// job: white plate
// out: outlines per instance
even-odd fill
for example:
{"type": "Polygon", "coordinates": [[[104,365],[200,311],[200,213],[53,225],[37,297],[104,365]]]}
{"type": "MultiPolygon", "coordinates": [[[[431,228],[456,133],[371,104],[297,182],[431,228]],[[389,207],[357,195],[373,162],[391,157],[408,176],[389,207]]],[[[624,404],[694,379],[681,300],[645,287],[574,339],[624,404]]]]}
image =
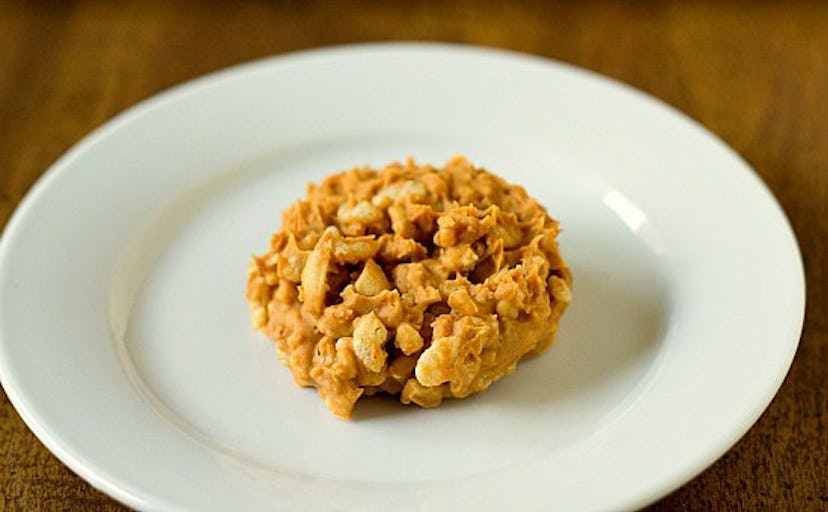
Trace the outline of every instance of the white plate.
{"type": "Polygon", "coordinates": [[[0,372],[5,390],[30,428],[65,464],[100,489],[134,508],[160,510],[472,510],[615,510],[643,506],[682,484],[718,458],[751,426],[775,394],[795,353],[803,319],[804,283],[798,247],[781,209],[748,166],[714,136],[672,109],[623,85],[556,62],[499,51],[454,46],[394,44],[325,49],[270,59],[220,72],[157,96],[113,119],[63,156],[29,194],[6,229],[0,251],[0,372]],[[312,390],[296,388],[269,340],[251,332],[243,290],[249,254],[264,250],[285,206],[304,193],[305,182],[361,163],[381,164],[410,156],[439,165],[456,152],[529,189],[565,227],[560,244],[575,274],[575,297],[555,346],[483,394],[433,410],[407,408],[382,399],[360,401],[352,423],[333,418],[312,390]]]}

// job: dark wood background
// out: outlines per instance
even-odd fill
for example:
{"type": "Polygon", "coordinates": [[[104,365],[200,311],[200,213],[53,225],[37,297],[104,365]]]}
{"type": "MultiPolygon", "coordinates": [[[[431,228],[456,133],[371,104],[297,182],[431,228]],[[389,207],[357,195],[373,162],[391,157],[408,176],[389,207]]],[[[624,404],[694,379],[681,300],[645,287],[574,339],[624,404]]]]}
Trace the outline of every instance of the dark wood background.
{"type": "MultiPolygon", "coordinates": [[[[179,82],[236,63],[298,49],[359,41],[398,40],[440,40],[509,48],[562,60],[614,77],[650,93],[688,113],[726,141],[747,159],[781,202],[799,238],[808,278],[807,317],[799,351],[783,387],[761,419],[733,449],[698,477],[649,510],[828,510],[828,399],[826,377],[828,362],[828,95],[828,2],[560,2],[349,2],[8,2],[0,0],[0,228],[4,225],[26,191],[60,154],[99,124],[133,103],[179,82]]],[[[121,506],[78,478],[45,449],[23,424],[4,394],[0,393],[0,488],[3,510],[123,510],[121,506]]]]}

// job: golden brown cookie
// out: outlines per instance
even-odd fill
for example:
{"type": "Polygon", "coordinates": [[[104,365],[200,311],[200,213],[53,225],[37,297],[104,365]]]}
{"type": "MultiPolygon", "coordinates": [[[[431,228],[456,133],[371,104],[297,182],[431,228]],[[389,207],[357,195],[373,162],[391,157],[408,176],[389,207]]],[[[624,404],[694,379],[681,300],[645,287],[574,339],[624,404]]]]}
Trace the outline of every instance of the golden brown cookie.
{"type": "Polygon", "coordinates": [[[251,306],[254,326],[275,340],[282,360],[289,366],[298,385],[316,387],[331,412],[348,419],[358,398],[380,392],[400,395],[401,402],[433,408],[449,397],[461,398],[483,390],[504,375],[511,373],[523,355],[539,353],[553,342],[560,317],[571,300],[571,275],[555,242],[560,227],[524,189],[474,166],[463,157],[455,157],[441,169],[409,162],[391,164],[379,171],[362,167],[328,177],[319,185],[309,185],[307,196],[285,210],[281,229],[273,235],[268,253],[253,258],[248,277],[246,296],[251,306]]]}

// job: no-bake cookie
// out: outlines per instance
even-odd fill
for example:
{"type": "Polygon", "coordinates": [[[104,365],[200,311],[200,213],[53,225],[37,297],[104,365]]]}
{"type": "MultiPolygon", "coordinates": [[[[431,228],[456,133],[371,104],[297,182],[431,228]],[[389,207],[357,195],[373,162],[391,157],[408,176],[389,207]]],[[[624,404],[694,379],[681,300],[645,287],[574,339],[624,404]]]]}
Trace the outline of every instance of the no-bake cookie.
{"type": "Polygon", "coordinates": [[[348,419],[358,398],[382,392],[400,396],[400,401],[433,408],[449,397],[461,398],[488,388],[493,382],[514,371],[520,358],[543,351],[555,338],[559,319],[570,302],[571,274],[555,243],[560,226],[525,190],[473,165],[463,157],[455,157],[441,169],[413,162],[393,163],[380,170],[358,168],[330,176],[318,185],[309,185],[307,196],[288,208],[266,254],[254,257],[248,273],[246,296],[251,306],[254,326],[272,338],[298,385],[316,387],[330,411],[348,419]]]}

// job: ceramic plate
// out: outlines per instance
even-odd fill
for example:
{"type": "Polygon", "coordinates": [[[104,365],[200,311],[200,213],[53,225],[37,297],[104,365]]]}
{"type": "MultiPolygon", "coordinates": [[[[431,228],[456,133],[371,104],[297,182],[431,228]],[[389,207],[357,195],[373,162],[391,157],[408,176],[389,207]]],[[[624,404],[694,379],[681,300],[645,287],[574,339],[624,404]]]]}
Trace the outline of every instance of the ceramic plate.
{"type": "Polygon", "coordinates": [[[96,487],[134,508],[152,510],[618,510],[643,506],[688,481],[731,447],[758,418],[781,384],[797,347],[804,311],[803,273],[796,241],[781,209],[751,169],[718,139],[675,110],[626,86],[567,65],[501,51],[442,45],[392,44],[334,48],[277,57],[223,71],[165,92],[119,115],[71,149],[33,188],[4,231],[0,253],[0,373],[7,394],[32,431],[67,465],[96,487]],[[304,194],[306,183],[359,164],[379,165],[408,157],[439,165],[456,154],[524,186],[562,223],[561,247],[575,274],[574,298],[555,346],[482,394],[427,411],[376,398],[360,401],[350,423],[331,416],[313,390],[298,388],[277,360],[273,344],[252,330],[243,294],[249,255],[264,251],[286,205],[304,194]]]}

